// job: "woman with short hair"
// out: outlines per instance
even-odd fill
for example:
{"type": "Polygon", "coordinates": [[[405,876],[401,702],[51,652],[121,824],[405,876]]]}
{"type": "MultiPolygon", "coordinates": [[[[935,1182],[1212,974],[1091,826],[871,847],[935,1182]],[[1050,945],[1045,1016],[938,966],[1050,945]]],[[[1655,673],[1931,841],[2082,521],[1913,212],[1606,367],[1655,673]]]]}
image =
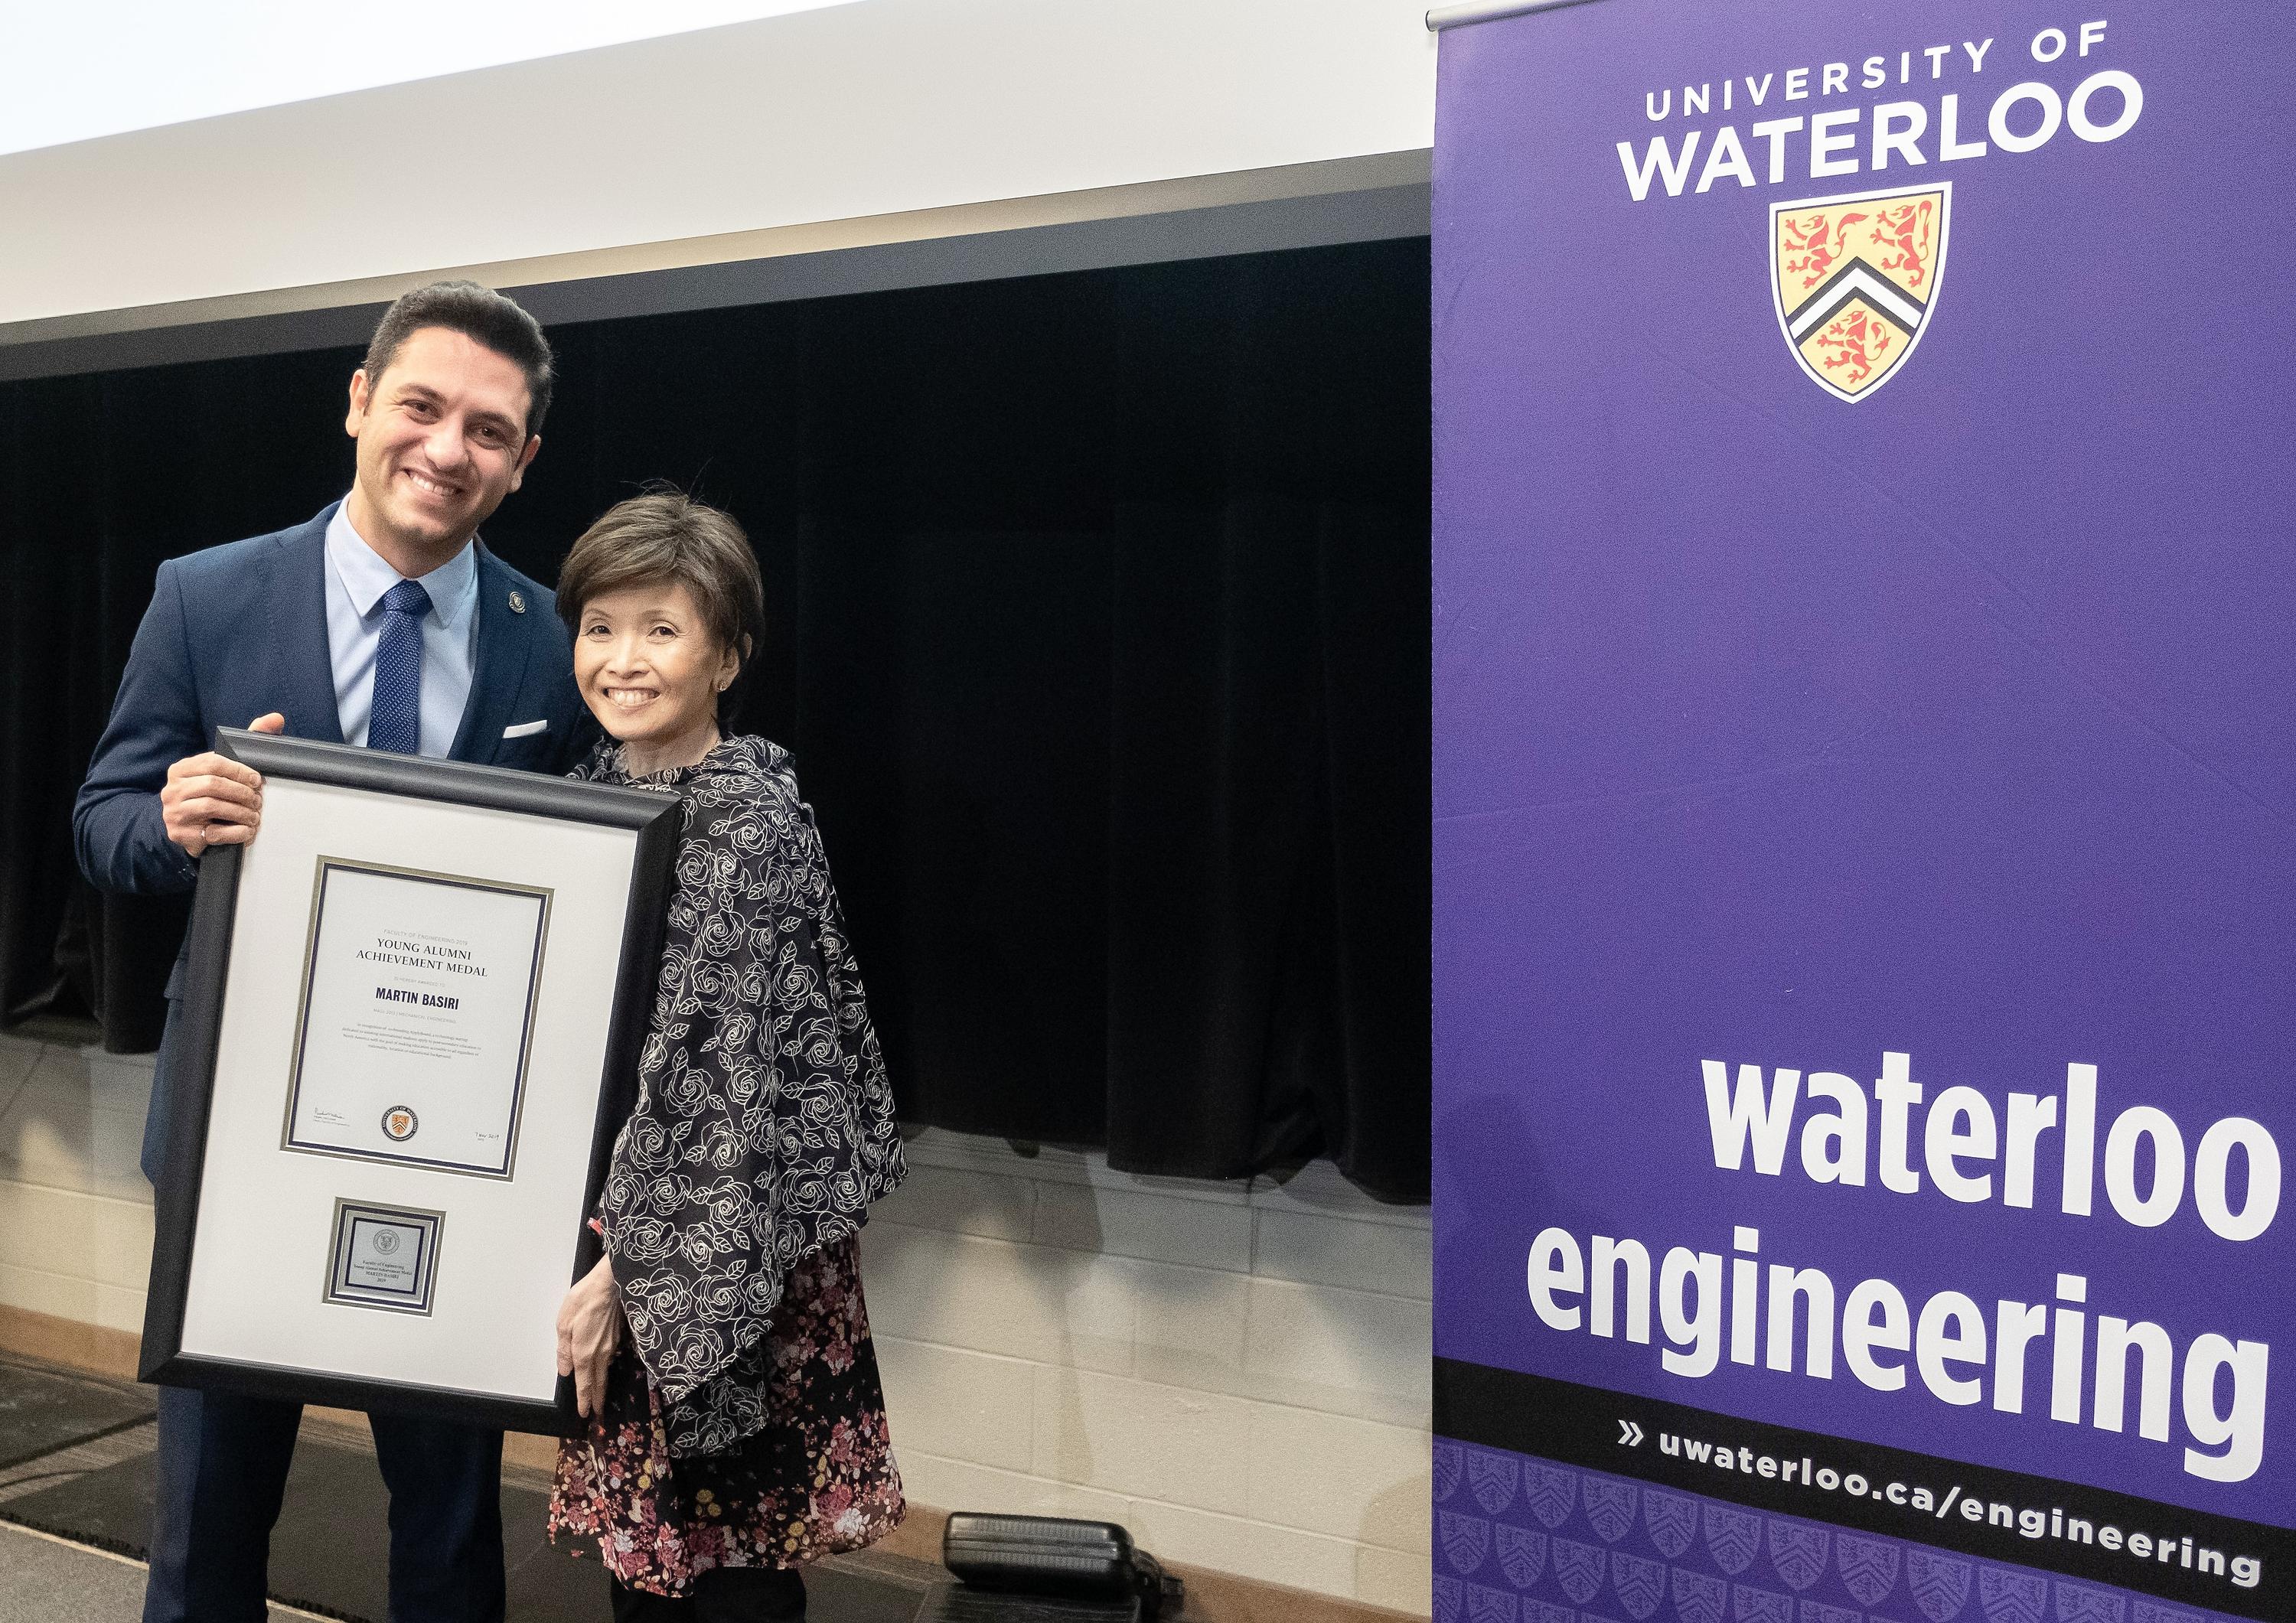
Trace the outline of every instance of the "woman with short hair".
{"type": "Polygon", "coordinates": [[[856,1236],[870,1203],[892,1190],[906,1172],[889,1087],[816,828],[785,750],[760,737],[720,734],[719,709],[762,628],[762,590],[752,549],[730,516],[672,492],[619,503],[578,539],[562,570],[557,605],[573,634],[576,683],[609,736],[577,776],[679,795],[685,815],[652,1023],[639,1066],[637,1102],[617,1139],[597,1217],[606,1255],[567,1295],[559,1317],[560,1373],[572,1375],[587,1434],[562,1443],[550,1510],[551,1531],[598,1537],[619,1620],[795,1619],[805,1615],[801,1564],[882,1538],[905,1512],[858,1275],[856,1236]]]}

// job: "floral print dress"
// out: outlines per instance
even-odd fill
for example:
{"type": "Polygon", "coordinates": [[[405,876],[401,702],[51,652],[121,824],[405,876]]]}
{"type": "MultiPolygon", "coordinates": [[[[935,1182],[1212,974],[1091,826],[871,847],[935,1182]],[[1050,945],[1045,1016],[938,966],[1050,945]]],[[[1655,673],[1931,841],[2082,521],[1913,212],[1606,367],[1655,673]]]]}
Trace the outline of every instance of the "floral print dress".
{"type": "Polygon", "coordinates": [[[873,1543],[898,1525],[905,1511],[863,1299],[853,1241],[849,1238],[794,1270],[765,1339],[754,1373],[774,1420],[726,1453],[676,1459],[669,1453],[659,1397],[627,1346],[610,1365],[605,1401],[585,1438],[561,1445],[550,1513],[552,1532],[597,1537],[607,1569],[626,1586],[666,1594],[683,1594],[699,1572],[720,1566],[792,1566],[873,1543]]]}
{"type": "Polygon", "coordinates": [[[582,1438],[562,1442],[550,1512],[551,1534],[597,1538],[607,1568],[624,1586],[675,1597],[714,1567],[790,1567],[875,1541],[898,1524],[905,1510],[859,1277],[856,1238],[866,1209],[906,1174],[888,1086],[809,807],[800,799],[787,753],[760,738],[726,738],[698,766],[637,779],[620,772],[619,749],[604,745],[579,776],[680,794],[686,811],[652,1023],[640,1064],[638,1104],[618,1138],[598,1219],[630,1332],[609,1368],[603,1404],[582,1438]]]}

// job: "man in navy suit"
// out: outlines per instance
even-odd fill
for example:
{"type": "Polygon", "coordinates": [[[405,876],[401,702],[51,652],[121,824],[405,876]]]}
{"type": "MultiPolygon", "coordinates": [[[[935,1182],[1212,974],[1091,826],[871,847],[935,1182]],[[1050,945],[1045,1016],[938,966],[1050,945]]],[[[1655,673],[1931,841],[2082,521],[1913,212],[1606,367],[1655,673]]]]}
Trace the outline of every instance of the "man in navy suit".
{"type": "MultiPolygon", "coordinates": [[[[549,591],[494,558],[475,534],[533,462],[552,389],[552,352],[534,319],[509,299],[471,283],[441,283],[405,295],[386,314],[350,386],[346,430],[357,441],[356,480],[347,498],[296,527],[164,562],[73,817],[81,869],[101,889],[148,893],[188,889],[203,850],[254,838],[263,801],[258,775],[208,749],[216,725],[248,724],[299,736],[555,773],[573,764],[589,723],[571,678],[570,645],[549,591]]],[[[268,1539],[281,1506],[301,1406],[220,1392],[166,1388],[160,1397],[157,1495],[145,1623],[258,1623],[264,1617],[268,1539]]],[[[504,1616],[504,1582],[499,1512],[500,1432],[379,1411],[371,1416],[377,1459],[391,1496],[391,1623],[492,1623],[504,1616]]],[[[170,1113],[182,956],[177,957],[144,1145],[144,1171],[156,1178],[170,1113]]]]}

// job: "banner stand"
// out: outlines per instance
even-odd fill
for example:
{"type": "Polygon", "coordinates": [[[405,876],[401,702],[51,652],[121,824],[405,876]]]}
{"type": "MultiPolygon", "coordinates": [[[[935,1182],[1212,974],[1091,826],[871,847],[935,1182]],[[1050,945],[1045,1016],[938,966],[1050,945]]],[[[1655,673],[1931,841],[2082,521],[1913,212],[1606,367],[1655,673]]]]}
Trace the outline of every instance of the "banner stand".
{"type": "Polygon", "coordinates": [[[2275,373],[2292,273],[2259,206],[2287,191],[2296,19],[2253,0],[2201,9],[2144,0],[2095,19],[2010,0],[1710,6],[1606,0],[1463,20],[1442,33],[1434,197],[1435,1616],[1480,1623],[2174,1623],[2296,1618],[2296,1486],[2272,1355],[2296,1330],[2296,1256],[2280,1202],[2296,1019],[2296,556],[2285,490],[2296,409],[2275,373]]]}

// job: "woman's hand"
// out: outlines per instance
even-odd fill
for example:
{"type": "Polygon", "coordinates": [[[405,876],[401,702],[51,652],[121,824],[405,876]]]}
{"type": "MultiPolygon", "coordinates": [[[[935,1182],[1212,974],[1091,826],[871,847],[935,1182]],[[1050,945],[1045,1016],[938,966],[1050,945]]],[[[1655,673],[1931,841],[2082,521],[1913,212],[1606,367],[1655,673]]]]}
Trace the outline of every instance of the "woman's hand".
{"type": "Polygon", "coordinates": [[[607,1368],[619,1343],[623,1317],[609,1260],[603,1256],[595,1266],[567,1291],[557,1317],[557,1373],[572,1376],[575,1380],[578,1411],[586,1420],[602,1411],[607,1368]]]}

